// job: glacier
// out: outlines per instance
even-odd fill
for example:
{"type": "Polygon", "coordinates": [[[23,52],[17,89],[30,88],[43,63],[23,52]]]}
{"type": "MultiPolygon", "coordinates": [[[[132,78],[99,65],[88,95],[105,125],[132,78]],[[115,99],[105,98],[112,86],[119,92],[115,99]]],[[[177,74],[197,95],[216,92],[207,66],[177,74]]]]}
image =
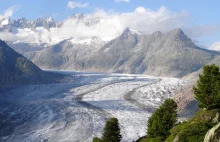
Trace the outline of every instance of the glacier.
{"type": "Polygon", "coordinates": [[[44,141],[61,142],[71,141],[76,142],[91,142],[93,137],[101,137],[101,134],[106,121],[111,117],[117,117],[119,120],[123,142],[133,141],[146,134],[147,124],[148,119],[156,108],[167,98],[172,98],[177,90],[181,90],[185,83],[183,80],[175,78],[167,78],[142,75],[124,74],[102,73],[82,72],[58,71],[61,73],[72,75],[73,83],[50,84],[22,86],[0,94],[0,114],[7,114],[6,119],[10,120],[10,127],[14,128],[11,133],[0,138],[6,142],[19,142],[23,141],[30,142],[40,142],[44,141]]]}

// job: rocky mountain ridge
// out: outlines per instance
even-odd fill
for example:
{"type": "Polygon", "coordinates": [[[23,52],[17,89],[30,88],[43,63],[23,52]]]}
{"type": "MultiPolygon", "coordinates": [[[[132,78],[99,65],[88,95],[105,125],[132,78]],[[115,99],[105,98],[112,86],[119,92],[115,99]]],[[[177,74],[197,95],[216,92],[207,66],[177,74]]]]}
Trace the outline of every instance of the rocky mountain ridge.
{"type": "Polygon", "coordinates": [[[83,43],[69,42],[72,40],[66,40],[41,51],[24,53],[24,55],[42,68],[53,69],[82,70],[80,71],[93,71],[114,72],[121,73],[144,74],[159,76],[182,77],[192,72],[199,70],[203,66],[219,55],[219,53],[197,47],[184,33],[181,29],[176,29],[166,33],[156,32],[149,35],[143,35],[136,33],[128,28],[127,27],[120,36],[106,43],[99,40],[102,44],[98,44],[95,41],[93,44],[83,43]]]}
{"type": "Polygon", "coordinates": [[[25,28],[34,30],[38,27],[42,27],[49,30],[51,28],[52,28],[56,27],[56,23],[52,17],[45,17],[43,18],[38,18],[35,20],[28,20],[25,18],[23,18],[15,20],[11,20],[10,18],[6,18],[4,19],[5,23],[6,24],[1,23],[0,30],[1,31],[6,31],[10,32],[15,33],[17,29],[23,29],[25,28]]]}

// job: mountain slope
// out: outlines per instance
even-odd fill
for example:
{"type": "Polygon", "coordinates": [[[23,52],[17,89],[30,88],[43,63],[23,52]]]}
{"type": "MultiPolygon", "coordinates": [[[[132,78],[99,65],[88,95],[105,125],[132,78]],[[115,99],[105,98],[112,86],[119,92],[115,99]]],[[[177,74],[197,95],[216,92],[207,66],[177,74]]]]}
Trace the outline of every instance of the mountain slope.
{"type": "Polygon", "coordinates": [[[5,43],[4,41],[0,40],[0,72],[1,84],[7,84],[12,83],[13,80],[15,79],[15,80],[21,76],[25,75],[29,75],[42,72],[42,70],[40,69],[30,61],[21,55],[16,52],[5,43]]]}
{"type": "Polygon", "coordinates": [[[136,33],[134,31],[127,28],[120,36],[109,42],[105,44],[101,44],[93,43],[89,45],[83,44],[77,44],[71,45],[67,43],[70,41],[64,41],[48,49],[40,51],[24,54],[31,60],[38,65],[43,68],[62,69],[83,70],[88,71],[96,71],[115,72],[124,73],[147,74],[159,76],[164,76],[181,77],[198,70],[204,65],[211,61],[216,55],[219,55],[219,53],[199,48],[185,35],[181,29],[177,29],[166,33],[156,32],[150,35],[144,35],[136,33]],[[98,48],[94,48],[98,46],[99,44],[98,48]]]}
{"type": "Polygon", "coordinates": [[[183,33],[181,29],[177,29],[167,33],[163,34],[159,32],[155,32],[154,34],[146,36],[141,36],[136,34],[132,34],[127,28],[121,36],[107,44],[103,48],[97,55],[101,56],[95,56],[93,62],[99,62],[96,64],[104,66],[107,70],[111,70],[115,72],[138,73],[142,73],[154,75],[165,76],[169,76],[180,77],[190,73],[199,69],[205,64],[212,60],[217,53],[199,48],[195,46],[191,40],[183,33]]]}
{"type": "MultiPolygon", "coordinates": [[[[188,82],[187,84],[183,89],[183,90],[177,93],[175,93],[177,94],[173,97],[177,100],[179,108],[181,118],[182,117],[186,117],[184,118],[192,117],[197,110],[198,110],[197,103],[197,102],[194,97],[193,89],[193,85],[195,85],[196,84],[200,74],[202,73],[202,69],[199,69],[199,70],[185,76],[182,78],[188,82]]],[[[214,64],[218,66],[220,66],[220,56],[216,56],[212,61],[207,64],[214,64]]]]}
{"type": "Polygon", "coordinates": [[[91,39],[80,40],[72,39],[66,40],[60,43],[49,48],[46,48],[40,51],[35,52],[27,52],[23,54],[30,59],[42,68],[49,69],[73,69],[82,70],[84,66],[85,62],[87,62],[93,54],[97,53],[100,48],[105,44],[105,41],[100,40],[102,39],[96,38],[95,37],[91,39]]]}
{"type": "Polygon", "coordinates": [[[63,75],[48,73],[43,71],[29,60],[15,51],[7,45],[4,41],[0,40],[0,91],[4,88],[20,85],[31,84],[46,83],[55,82],[62,79],[63,75]]]}

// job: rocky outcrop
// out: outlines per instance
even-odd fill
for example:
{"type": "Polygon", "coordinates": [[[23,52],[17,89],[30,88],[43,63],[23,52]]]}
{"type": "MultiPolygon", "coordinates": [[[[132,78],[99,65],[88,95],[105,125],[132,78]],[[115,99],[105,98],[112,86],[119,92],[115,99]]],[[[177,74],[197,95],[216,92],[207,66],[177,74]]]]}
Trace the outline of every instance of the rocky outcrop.
{"type": "MultiPolygon", "coordinates": [[[[198,109],[197,105],[197,101],[195,100],[193,90],[193,85],[194,87],[197,83],[198,78],[199,80],[199,74],[203,73],[202,72],[202,69],[201,69],[197,71],[187,75],[188,76],[185,76],[181,79],[186,80],[187,85],[183,87],[183,89],[176,93],[174,97],[178,105],[178,109],[179,115],[181,118],[186,119],[193,117],[193,116],[198,109]]],[[[218,66],[220,66],[220,56],[216,56],[210,63],[207,64],[214,64],[218,66]]]]}
{"type": "Polygon", "coordinates": [[[218,123],[218,124],[208,131],[206,135],[205,134],[204,142],[220,142],[220,123],[218,123]]]}
{"type": "Polygon", "coordinates": [[[220,142],[220,122],[219,124],[220,119],[219,115],[220,115],[219,113],[216,113],[216,115],[212,120],[213,123],[219,123],[216,125],[206,133],[204,140],[204,142],[220,142]]]}
{"type": "Polygon", "coordinates": [[[29,60],[20,54],[15,51],[4,42],[5,41],[0,40],[0,92],[3,91],[8,88],[13,87],[20,85],[25,85],[45,83],[50,83],[61,82],[65,75],[46,72],[42,70],[29,60]]]}

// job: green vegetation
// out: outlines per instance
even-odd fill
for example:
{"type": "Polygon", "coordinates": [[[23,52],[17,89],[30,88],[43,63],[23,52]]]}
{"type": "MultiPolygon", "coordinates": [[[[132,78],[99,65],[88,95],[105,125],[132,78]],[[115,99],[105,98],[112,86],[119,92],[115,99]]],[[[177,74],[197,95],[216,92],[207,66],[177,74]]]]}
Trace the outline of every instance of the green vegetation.
{"type": "Polygon", "coordinates": [[[219,108],[220,104],[220,76],[219,67],[218,67],[213,64],[212,65],[208,65],[204,66],[203,70],[203,74],[199,75],[199,79],[197,83],[197,86],[193,88],[195,97],[200,105],[197,105],[201,108],[206,108],[207,110],[203,109],[199,110],[192,119],[191,119],[176,126],[170,130],[171,134],[170,135],[166,140],[166,142],[171,142],[174,140],[180,142],[198,142],[203,141],[206,134],[208,130],[212,128],[217,122],[214,121],[216,114],[220,112],[219,108]]]}
{"type": "Polygon", "coordinates": [[[174,101],[170,99],[166,100],[162,106],[154,112],[152,116],[148,119],[148,127],[147,136],[137,141],[138,142],[174,142],[172,141],[179,142],[200,142],[204,141],[205,136],[208,130],[209,130],[217,124],[220,118],[217,116],[220,112],[220,72],[218,67],[213,64],[204,66],[203,70],[203,74],[199,75],[199,79],[197,83],[197,86],[193,88],[195,97],[197,100],[201,109],[196,113],[194,117],[189,120],[175,126],[177,117],[176,112],[177,107],[174,101]]]}
{"type": "Polygon", "coordinates": [[[69,78],[68,76],[60,74],[45,72],[43,71],[34,64],[29,60],[18,53],[8,46],[4,41],[0,40],[0,92],[5,90],[8,88],[19,85],[23,85],[38,84],[42,83],[46,84],[47,83],[64,82],[68,80],[69,78]]]}
{"type": "Polygon", "coordinates": [[[13,50],[13,49],[8,46],[5,42],[0,40],[0,91],[2,87],[3,88],[19,84],[19,85],[23,84],[22,82],[25,77],[30,78],[27,80],[31,80],[30,77],[30,75],[34,76],[34,75],[42,73],[42,70],[40,69],[30,61],[29,60],[13,50]]]}
{"type": "Polygon", "coordinates": [[[169,130],[176,124],[177,120],[177,105],[175,101],[171,99],[166,99],[168,100],[165,100],[164,104],[161,105],[160,108],[157,109],[149,119],[148,122],[147,138],[144,140],[141,141],[154,142],[160,142],[165,140],[170,134],[169,130]]]}
{"type": "Polygon", "coordinates": [[[94,137],[92,142],[101,142],[101,139],[97,137],[94,137]]]}
{"type": "Polygon", "coordinates": [[[171,142],[175,139],[179,141],[177,142],[202,142],[204,139],[205,135],[209,129],[210,129],[217,123],[213,122],[213,119],[219,111],[220,110],[216,109],[214,110],[201,110],[198,112],[196,114],[193,118],[176,126],[170,130],[171,134],[166,140],[165,142],[171,142]]]}
{"type": "Polygon", "coordinates": [[[220,76],[219,67],[218,67],[213,64],[212,65],[208,65],[204,66],[203,70],[203,74],[199,75],[199,79],[196,87],[193,88],[195,97],[198,100],[199,104],[198,106],[201,108],[205,108],[209,109],[218,108],[220,107],[220,76]]]}
{"type": "Polygon", "coordinates": [[[120,129],[119,125],[118,120],[117,118],[111,118],[111,119],[107,121],[103,131],[102,137],[101,139],[96,137],[94,139],[93,137],[93,142],[120,142],[122,138],[121,134],[120,133],[120,129]]]}

